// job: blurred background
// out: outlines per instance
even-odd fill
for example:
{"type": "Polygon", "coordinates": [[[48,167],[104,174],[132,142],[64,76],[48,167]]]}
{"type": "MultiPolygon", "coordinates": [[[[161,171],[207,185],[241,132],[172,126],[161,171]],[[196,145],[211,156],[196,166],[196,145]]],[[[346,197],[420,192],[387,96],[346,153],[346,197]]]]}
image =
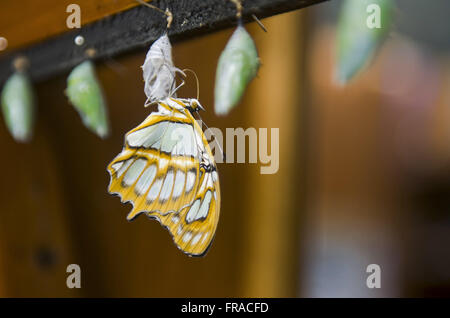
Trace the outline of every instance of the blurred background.
{"type": "MultiPolygon", "coordinates": [[[[259,164],[219,164],[222,198],[221,215],[215,241],[204,258],[188,258],[176,248],[167,231],[156,222],[142,216],[130,223],[124,218],[131,208],[107,193],[109,177],[105,167],[122,148],[124,134],[145,119],[150,110],[143,107],[145,100],[141,68],[146,53],[145,49],[96,64],[96,71],[107,98],[112,130],[110,138],[102,140],[84,128],[77,114],[64,95],[67,74],[34,85],[38,100],[37,122],[33,140],[28,144],[15,143],[1,120],[0,131],[2,177],[0,181],[0,296],[7,297],[423,297],[450,296],[450,21],[446,15],[450,8],[448,1],[434,0],[432,7],[419,0],[396,0],[391,30],[367,66],[345,85],[336,83],[334,75],[336,64],[336,25],[343,0],[333,0],[315,6],[265,19],[266,34],[253,22],[246,26],[256,42],[262,63],[258,76],[250,85],[241,104],[225,117],[215,116],[213,109],[215,67],[220,54],[234,29],[230,29],[174,44],[174,61],[178,67],[194,69],[200,81],[200,101],[208,111],[201,117],[212,128],[280,128],[280,168],[275,175],[261,175],[259,164]],[[81,266],[81,289],[68,289],[66,267],[73,263],[81,266]],[[368,264],[378,264],[381,268],[381,289],[369,289],[366,285],[368,264]]],[[[179,97],[196,97],[196,86],[192,78],[179,92],[179,97]]],[[[0,20],[9,13],[0,10],[0,20]]]]}

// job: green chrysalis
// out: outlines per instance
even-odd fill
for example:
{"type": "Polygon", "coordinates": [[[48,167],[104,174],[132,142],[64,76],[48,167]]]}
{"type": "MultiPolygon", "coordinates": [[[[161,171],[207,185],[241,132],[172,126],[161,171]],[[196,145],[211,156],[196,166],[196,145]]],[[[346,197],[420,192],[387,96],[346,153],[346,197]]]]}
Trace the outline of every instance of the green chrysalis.
{"type": "Polygon", "coordinates": [[[370,60],[383,41],[390,28],[391,24],[393,4],[392,0],[345,0],[341,8],[337,31],[337,53],[336,78],[339,83],[346,83],[368,64],[370,60]]]}
{"type": "Polygon", "coordinates": [[[34,95],[31,83],[25,72],[16,71],[6,82],[3,89],[1,97],[2,109],[6,125],[9,131],[15,140],[19,142],[27,142],[31,139],[33,132],[35,106],[34,101],[34,95]]]}
{"type": "Polygon", "coordinates": [[[216,73],[215,88],[215,114],[222,115],[228,114],[231,109],[239,102],[247,86],[256,75],[260,64],[258,55],[255,44],[251,37],[242,25],[239,25],[228,42],[219,59],[216,73]]]}
{"type": "Polygon", "coordinates": [[[106,105],[101,88],[96,77],[93,64],[89,59],[74,68],[67,79],[67,85],[66,94],[73,105],[80,115],[85,126],[102,138],[106,137],[109,132],[109,127],[107,115],[106,105]]]}

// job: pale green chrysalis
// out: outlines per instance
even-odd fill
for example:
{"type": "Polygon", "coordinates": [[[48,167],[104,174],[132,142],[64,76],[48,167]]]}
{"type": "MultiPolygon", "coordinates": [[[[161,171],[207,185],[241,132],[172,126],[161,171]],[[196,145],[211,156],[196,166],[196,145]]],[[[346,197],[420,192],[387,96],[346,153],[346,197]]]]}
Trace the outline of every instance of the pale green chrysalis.
{"type": "Polygon", "coordinates": [[[390,29],[392,17],[393,5],[393,0],[345,0],[342,5],[337,30],[337,42],[336,40],[337,62],[335,72],[335,78],[339,83],[344,84],[354,77],[360,71],[366,66],[382,43],[390,29]]]}
{"type": "Polygon", "coordinates": [[[102,138],[106,137],[109,132],[109,127],[107,115],[106,105],[102,90],[96,77],[93,64],[90,60],[87,60],[74,68],[67,79],[67,85],[66,94],[73,105],[80,115],[85,126],[102,138]]]}
{"type": "Polygon", "coordinates": [[[242,25],[239,25],[228,42],[219,59],[216,73],[215,88],[215,114],[222,115],[228,114],[231,109],[238,103],[243,95],[246,88],[252,79],[256,76],[260,63],[255,43],[249,34],[242,25]]]}
{"type": "Polygon", "coordinates": [[[1,96],[2,111],[7,128],[15,140],[19,142],[27,142],[31,139],[33,132],[35,107],[34,94],[31,83],[25,72],[16,71],[6,82],[3,88],[1,96]]]}

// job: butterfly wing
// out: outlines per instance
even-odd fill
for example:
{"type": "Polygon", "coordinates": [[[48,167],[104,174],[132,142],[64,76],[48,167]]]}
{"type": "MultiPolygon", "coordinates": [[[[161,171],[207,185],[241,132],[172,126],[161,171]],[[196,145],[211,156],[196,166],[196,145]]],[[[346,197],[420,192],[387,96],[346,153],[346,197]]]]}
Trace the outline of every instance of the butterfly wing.
{"type": "Polygon", "coordinates": [[[140,125],[126,134],[124,150],[107,166],[111,177],[109,192],[113,194],[118,194],[123,202],[132,202],[133,208],[126,218],[131,220],[141,213],[145,213],[151,218],[156,219],[170,231],[177,246],[188,255],[197,256],[203,256],[212,242],[218,222],[220,205],[220,192],[218,176],[215,163],[207,141],[199,125],[188,111],[173,108],[163,103],[159,102],[159,112],[153,113],[140,125]]]}

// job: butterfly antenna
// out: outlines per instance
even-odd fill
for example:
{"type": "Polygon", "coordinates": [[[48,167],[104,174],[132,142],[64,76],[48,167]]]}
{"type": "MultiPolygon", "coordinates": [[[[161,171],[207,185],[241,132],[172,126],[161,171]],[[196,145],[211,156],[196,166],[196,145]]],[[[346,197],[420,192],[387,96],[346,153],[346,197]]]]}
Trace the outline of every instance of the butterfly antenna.
{"type": "Polygon", "coordinates": [[[193,70],[189,69],[183,69],[182,72],[189,72],[193,74],[196,80],[197,90],[197,100],[199,100],[199,89],[200,91],[199,84],[199,80],[197,75],[193,70]]]}
{"type": "MultiPolygon", "coordinates": [[[[225,162],[226,158],[226,156],[221,145],[220,144],[213,131],[211,129],[211,132],[214,137],[214,139],[216,143],[218,146],[223,158],[223,162],[225,162]]],[[[202,119],[201,115],[197,112],[197,114],[199,117],[203,125],[204,124],[206,127],[208,131],[209,129],[209,128],[205,122],[202,119]]]]}

